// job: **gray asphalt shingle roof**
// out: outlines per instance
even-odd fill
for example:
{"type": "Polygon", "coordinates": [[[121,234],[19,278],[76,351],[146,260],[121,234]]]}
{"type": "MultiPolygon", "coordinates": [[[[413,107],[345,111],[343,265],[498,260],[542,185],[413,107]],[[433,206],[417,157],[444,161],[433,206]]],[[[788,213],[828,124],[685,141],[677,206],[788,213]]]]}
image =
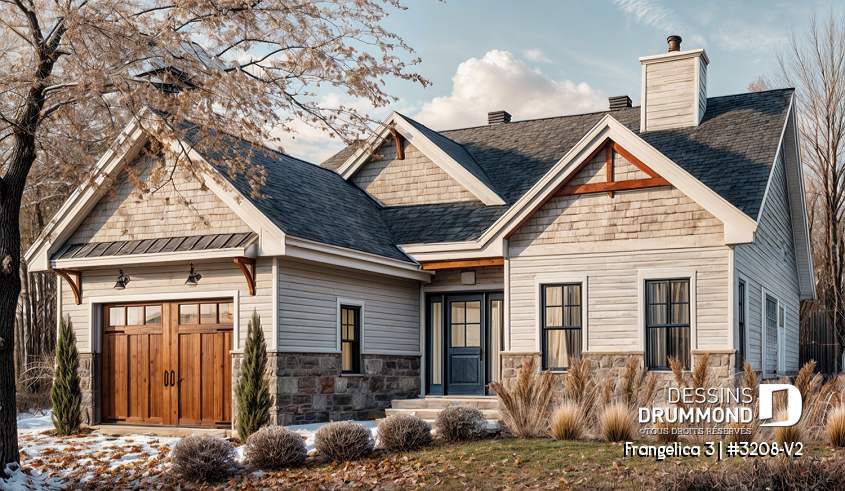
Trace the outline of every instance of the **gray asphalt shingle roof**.
{"type": "MultiPolygon", "coordinates": [[[[756,219],[776,153],[793,91],[784,89],[708,99],[707,110],[700,126],[639,134],[640,108],[534,120],[436,132],[406,117],[412,125],[511,204],[515,203],[573,147],[607,113],[750,217],[756,219]]],[[[383,207],[352,183],[346,181],[334,171],[353,153],[352,147],[345,149],[319,166],[233,138],[232,152],[252,152],[252,162],[264,166],[268,180],[259,190],[269,198],[251,198],[249,185],[241,178],[233,180],[237,189],[286,233],[301,238],[411,262],[396,245],[477,240],[511,205],[486,206],[479,202],[383,207]]]]}
{"type": "MultiPolygon", "coordinates": [[[[393,241],[389,230],[382,218],[379,204],[356,186],[347,182],[336,172],[309,163],[244,141],[231,138],[231,145],[227,151],[248,156],[252,164],[264,166],[267,176],[266,183],[260,187],[259,192],[267,197],[251,197],[251,187],[240,174],[233,181],[226,171],[221,169],[221,173],[242,194],[283,231],[291,236],[408,262],[414,262],[398,248],[393,241]]],[[[207,150],[196,148],[204,157],[208,158],[207,150]]],[[[217,160],[224,156],[216,154],[210,156],[217,160]]],[[[194,139],[190,131],[186,138],[194,139]]]]}

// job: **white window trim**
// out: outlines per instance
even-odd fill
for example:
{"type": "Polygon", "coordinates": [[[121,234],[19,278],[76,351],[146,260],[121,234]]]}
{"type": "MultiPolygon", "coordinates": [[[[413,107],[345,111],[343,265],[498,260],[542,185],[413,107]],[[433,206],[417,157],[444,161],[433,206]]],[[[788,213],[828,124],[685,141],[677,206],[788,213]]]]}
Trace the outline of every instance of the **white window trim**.
{"type": "Polygon", "coordinates": [[[200,300],[212,298],[226,298],[230,297],[233,299],[235,315],[233,321],[233,342],[232,351],[239,351],[239,338],[240,330],[239,325],[240,313],[239,290],[231,291],[209,291],[180,295],[175,297],[171,294],[147,294],[92,297],[87,299],[90,343],[91,352],[102,353],[102,309],[100,308],[103,304],[137,302],[154,302],[158,301],[169,302],[175,302],[193,300],[200,300]]]}
{"type": "Polygon", "coordinates": [[[698,349],[697,326],[697,270],[693,269],[670,269],[654,269],[638,270],[638,340],[639,350],[645,353],[646,347],[645,339],[646,337],[646,310],[645,306],[646,294],[646,281],[657,280],[688,279],[690,286],[690,329],[691,351],[698,349]]]}
{"type": "MultiPolygon", "coordinates": [[[[749,316],[750,312],[749,305],[749,297],[750,283],[747,277],[743,274],[736,271],[734,282],[733,309],[733,327],[736,331],[737,335],[736,340],[738,344],[739,324],[739,311],[738,307],[739,293],[738,285],[741,280],[745,285],[743,302],[745,325],[745,333],[743,350],[746,358],[745,361],[750,361],[750,335],[749,316]]],[[[739,356],[739,350],[736,351],[735,356],[739,356]]]]}
{"type": "Polygon", "coordinates": [[[535,350],[543,356],[542,343],[543,330],[542,321],[542,311],[543,307],[542,288],[545,285],[568,284],[581,284],[582,326],[582,345],[581,349],[582,353],[589,350],[588,301],[588,276],[571,276],[550,274],[548,275],[539,275],[535,276],[535,331],[536,335],[535,344],[535,350]]]}
{"type": "Polygon", "coordinates": [[[779,297],[765,287],[761,287],[761,373],[763,379],[772,378],[777,378],[781,369],[781,359],[783,355],[783,346],[781,345],[780,320],[779,316],[781,307],[781,301],[779,297]],[[776,306],[777,339],[777,347],[776,374],[769,376],[766,375],[767,349],[766,300],[767,296],[775,300],[776,306]]]}
{"type": "Polygon", "coordinates": [[[336,350],[338,353],[342,353],[341,332],[341,310],[342,306],[358,307],[360,310],[360,337],[361,335],[360,355],[368,354],[366,350],[365,327],[365,300],[353,299],[337,297],[337,310],[336,317],[337,339],[336,350]]]}

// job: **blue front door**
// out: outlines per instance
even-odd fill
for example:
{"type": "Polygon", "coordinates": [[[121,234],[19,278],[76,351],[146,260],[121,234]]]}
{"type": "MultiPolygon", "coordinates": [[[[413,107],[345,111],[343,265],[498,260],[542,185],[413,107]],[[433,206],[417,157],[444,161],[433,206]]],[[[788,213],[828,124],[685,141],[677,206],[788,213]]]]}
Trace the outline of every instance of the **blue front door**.
{"type": "Polygon", "coordinates": [[[446,371],[446,393],[457,395],[485,395],[485,366],[484,359],[485,335],[485,299],[483,294],[446,295],[445,315],[446,321],[445,343],[447,348],[446,371]]]}

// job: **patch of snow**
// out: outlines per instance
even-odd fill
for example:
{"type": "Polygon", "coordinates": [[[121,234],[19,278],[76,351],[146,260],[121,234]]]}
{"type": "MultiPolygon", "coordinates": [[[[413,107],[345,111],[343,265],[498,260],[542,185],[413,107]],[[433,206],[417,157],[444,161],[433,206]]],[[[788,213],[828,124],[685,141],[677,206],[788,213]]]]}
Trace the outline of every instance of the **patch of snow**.
{"type": "Polygon", "coordinates": [[[48,410],[43,412],[29,413],[22,413],[17,416],[17,424],[19,430],[37,430],[52,429],[54,426],[51,418],[52,410],[48,410]]]}

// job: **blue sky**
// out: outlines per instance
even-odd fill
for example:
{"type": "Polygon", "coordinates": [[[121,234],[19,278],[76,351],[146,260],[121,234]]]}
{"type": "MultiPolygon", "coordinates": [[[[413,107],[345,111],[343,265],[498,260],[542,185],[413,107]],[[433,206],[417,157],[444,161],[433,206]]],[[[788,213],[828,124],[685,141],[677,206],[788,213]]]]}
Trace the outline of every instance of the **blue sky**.
{"type": "MultiPolygon", "coordinates": [[[[608,96],[628,94],[637,105],[640,97],[641,71],[638,57],[666,52],[668,34],[683,36],[682,50],[705,48],[711,61],[708,70],[708,96],[716,96],[744,92],[752,79],[772,72],[775,50],[786,42],[790,31],[803,29],[813,8],[827,14],[832,4],[794,1],[735,1],[595,0],[590,2],[560,1],[406,0],[407,11],[392,11],[385,26],[403,37],[424,60],[415,69],[434,84],[426,88],[406,82],[390,81],[387,90],[402,99],[390,108],[372,110],[362,101],[354,101],[339,93],[323,95],[327,100],[338,101],[363,109],[378,120],[394,109],[418,119],[436,130],[485,124],[487,111],[506,109],[515,120],[605,110],[608,96]]],[[[318,131],[300,128],[301,132],[293,142],[284,136],[280,145],[291,154],[318,164],[343,146],[318,131]]]]}

